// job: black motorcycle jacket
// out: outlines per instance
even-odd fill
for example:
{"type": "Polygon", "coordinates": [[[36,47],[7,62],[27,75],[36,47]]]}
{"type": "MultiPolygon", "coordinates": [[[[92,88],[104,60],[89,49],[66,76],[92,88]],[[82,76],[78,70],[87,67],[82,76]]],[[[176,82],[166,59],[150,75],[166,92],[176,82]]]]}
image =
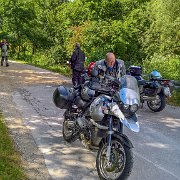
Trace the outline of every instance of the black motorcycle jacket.
{"type": "Polygon", "coordinates": [[[71,66],[72,69],[78,71],[82,72],[84,69],[85,55],[85,54],[80,48],[76,48],[72,55],[70,60],[71,66]]]}

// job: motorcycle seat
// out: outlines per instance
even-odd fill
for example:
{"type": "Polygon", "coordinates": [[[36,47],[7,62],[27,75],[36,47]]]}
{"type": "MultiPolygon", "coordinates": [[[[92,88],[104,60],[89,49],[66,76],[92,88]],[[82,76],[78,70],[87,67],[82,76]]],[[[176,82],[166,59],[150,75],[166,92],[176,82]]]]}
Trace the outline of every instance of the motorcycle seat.
{"type": "Polygon", "coordinates": [[[138,80],[138,85],[143,85],[143,87],[146,83],[146,81],[144,80],[138,80]]]}

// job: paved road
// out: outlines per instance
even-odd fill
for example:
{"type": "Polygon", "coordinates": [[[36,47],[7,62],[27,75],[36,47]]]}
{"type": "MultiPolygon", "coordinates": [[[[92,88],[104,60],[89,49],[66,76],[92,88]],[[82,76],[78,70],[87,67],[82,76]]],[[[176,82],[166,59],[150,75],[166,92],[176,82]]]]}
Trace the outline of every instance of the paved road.
{"type": "MultiPolygon", "coordinates": [[[[12,73],[9,81],[13,84],[16,80],[17,85],[23,78],[24,83],[18,88],[14,88],[11,92],[13,104],[14,104],[20,113],[23,120],[23,125],[28,128],[36,144],[44,157],[46,166],[52,179],[59,180],[94,180],[99,179],[95,167],[95,163],[96,153],[93,153],[87,150],[78,142],[76,142],[71,145],[66,143],[63,139],[62,134],[63,110],[56,108],[52,101],[52,94],[58,84],[62,83],[62,79],[68,81],[68,79],[55,73],[51,73],[45,70],[26,65],[15,64],[14,64],[7,69],[1,69],[1,77],[4,78],[8,71],[12,73]],[[35,77],[42,78],[40,82],[32,80],[35,77]],[[23,69],[20,78],[18,69],[23,69]],[[28,75],[22,73],[27,73],[26,69],[31,70],[28,75]]],[[[133,150],[135,159],[133,171],[129,179],[134,180],[180,180],[180,108],[169,106],[168,105],[164,111],[157,113],[152,112],[146,107],[138,111],[138,118],[140,123],[141,131],[137,133],[130,132],[128,129],[124,129],[126,134],[132,142],[134,146],[133,150]]]]}

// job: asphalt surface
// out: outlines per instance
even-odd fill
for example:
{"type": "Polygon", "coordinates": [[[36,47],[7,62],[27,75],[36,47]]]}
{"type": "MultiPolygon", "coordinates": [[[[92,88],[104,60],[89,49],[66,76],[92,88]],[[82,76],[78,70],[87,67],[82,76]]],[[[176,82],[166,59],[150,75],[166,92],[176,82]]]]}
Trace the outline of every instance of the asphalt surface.
{"type": "MultiPolygon", "coordinates": [[[[62,136],[63,110],[56,108],[52,101],[52,95],[56,87],[64,80],[69,83],[68,79],[56,73],[51,73],[48,71],[28,65],[23,65],[14,63],[14,64],[6,69],[1,69],[1,77],[4,78],[8,72],[14,72],[9,82],[13,84],[16,81],[20,82],[23,77],[27,80],[19,87],[14,88],[11,92],[12,101],[17,110],[18,110],[23,121],[23,125],[29,130],[36,144],[43,156],[45,164],[52,179],[59,180],[94,180],[99,179],[97,174],[95,164],[97,154],[86,149],[78,141],[72,144],[69,144],[64,141],[62,136]],[[41,81],[35,83],[32,79],[34,74],[43,77],[41,81]],[[28,75],[23,75],[23,71],[27,72],[26,69],[33,71],[28,75]],[[21,68],[23,69],[21,73],[22,76],[19,80],[19,72],[21,68]]],[[[134,155],[134,165],[133,170],[129,178],[131,180],[180,180],[180,108],[171,106],[167,106],[162,112],[157,113],[151,112],[146,106],[138,111],[138,120],[140,124],[140,132],[136,133],[132,132],[126,128],[124,128],[126,134],[134,145],[133,151],[134,155]]],[[[4,94],[0,94],[1,97],[4,94]]]]}

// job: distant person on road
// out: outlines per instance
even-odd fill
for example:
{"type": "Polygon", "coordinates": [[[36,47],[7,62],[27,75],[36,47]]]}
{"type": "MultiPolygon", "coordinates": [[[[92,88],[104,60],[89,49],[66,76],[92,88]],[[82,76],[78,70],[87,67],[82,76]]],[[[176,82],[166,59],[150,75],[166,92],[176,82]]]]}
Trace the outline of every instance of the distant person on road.
{"type": "Polygon", "coordinates": [[[84,70],[85,57],[85,53],[80,49],[80,45],[81,44],[77,43],[75,44],[75,48],[70,60],[72,72],[72,82],[74,86],[77,86],[83,83],[83,79],[82,74],[84,70]]]}
{"type": "Polygon", "coordinates": [[[7,68],[9,66],[8,59],[8,54],[9,44],[6,39],[3,39],[1,43],[0,42],[1,54],[1,66],[3,66],[3,63],[5,59],[6,65],[7,68]]]}

